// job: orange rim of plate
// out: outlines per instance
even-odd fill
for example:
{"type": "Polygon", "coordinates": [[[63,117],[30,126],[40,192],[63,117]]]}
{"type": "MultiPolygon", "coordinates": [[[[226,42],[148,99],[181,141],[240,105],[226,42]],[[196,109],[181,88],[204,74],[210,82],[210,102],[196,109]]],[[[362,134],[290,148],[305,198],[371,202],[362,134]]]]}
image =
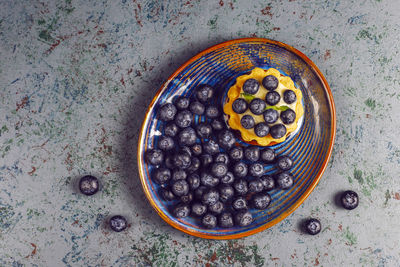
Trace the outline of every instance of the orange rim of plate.
{"type": "Polygon", "coordinates": [[[197,54],[182,65],[174,72],[160,88],[155,95],[146,112],[144,120],[141,127],[139,141],[138,139],[137,157],[140,180],[146,196],[152,206],[163,220],[173,227],[190,235],[208,239],[236,239],[252,235],[262,231],[280,222],[296,210],[308,197],[314,189],[320,180],[327,166],[332,153],[336,134],[336,116],[334,99],[327,81],[316,65],[304,54],[302,52],[291,46],[281,42],[264,38],[243,38],[226,41],[210,47],[197,54]],[[151,197],[150,190],[144,179],[144,173],[142,172],[141,153],[141,145],[145,135],[144,127],[150,115],[150,111],[167,84],[173,79],[186,67],[202,56],[217,49],[234,44],[245,42],[259,42],[273,44],[282,47],[298,56],[308,64],[317,75],[322,82],[327,93],[331,117],[331,121],[330,142],[328,152],[320,169],[310,186],[299,199],[279,216],[273,220],[257,228],[244,232],[228,235],[211,235],[198,232],[194,232],[173,221],[162,212],[151,197]]]}

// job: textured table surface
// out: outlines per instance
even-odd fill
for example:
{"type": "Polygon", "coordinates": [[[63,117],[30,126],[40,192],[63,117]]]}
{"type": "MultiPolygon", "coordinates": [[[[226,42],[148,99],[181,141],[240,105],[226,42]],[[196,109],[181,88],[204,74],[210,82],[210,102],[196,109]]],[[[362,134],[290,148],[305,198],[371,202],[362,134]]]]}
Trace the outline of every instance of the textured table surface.
{"type": "Polygon", "coordinates": [[[22,1],[2,0],[0,11],[0,266],[12,266],[145,266],[221,265],[250,266],[400,266],[400,166],[400,120],[400,56],[400,3],[394,0],[332,1],[240,1],[236,0],[190,1],[93,1],[22,1]],[[186,235],[167,225],[152,209],[145,198],[139,181],[136,163],[136,147],[139,130],[147,106],[162,83],[184,62],[205,48],[230,39],[255,36],[275,39],[296,47],[313,60],[325,75],[332,89],[337,109],[337,137],[331,161],[319,184],[303,205],[284,221],[265,231],[243,239],[228,241],[203,240],[186,235]],[[98,176],[103,186],[102,191],[91,197],[80,195],[76,189],[77,178],[89,173],[98,176]],[[352,189],[360,193],[361,203],[357,209],[349,212],[337,207],[334,200],[335,194],[344,189],[352,189]],[[299,231],[299,221],[310,216],[320,218],[324,228],[318,236],[308,236],[299,231]],[[122,214],[128,218],[130,225],[125,232],[113,233],[105,225],[106,219],[115,214],[122,214]]]}

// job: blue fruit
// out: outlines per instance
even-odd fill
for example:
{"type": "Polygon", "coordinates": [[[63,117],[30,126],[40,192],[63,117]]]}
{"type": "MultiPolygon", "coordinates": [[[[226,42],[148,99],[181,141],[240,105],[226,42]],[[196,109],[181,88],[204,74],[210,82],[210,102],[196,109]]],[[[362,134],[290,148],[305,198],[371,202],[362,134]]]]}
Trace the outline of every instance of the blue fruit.
{"type": "Polygon", "coordinates": [[[175,101],[175,105],[177,109],[182,110],[187,109],[189,106],[190,102],[189,98],[181,96],[180,96],[178,97],[177,97],[175,101]]]}
{"type": "Polygon", "coordinates": [[[264,111],[266,107],[266,103],[262,100],[258,98],[254,98],[250,103],[250,105],[249,107],[251,112],[256,115],[261,115],[264,111]]]}
{"type": "Polygon", "coordinates": [[[272,75],[268,75],[262,80],[262,84],[264,87],[266,89],[270,91],[276,90],[279,84],[279,80],[276,77],[272,75]]]}
{"type": "Polygon", "coordinates": [[[254,118],[250,115],[244,115],[241,119],[240,124],[241,122],[242,127],[246,129],[250,129],[254,127],[255,126],[255,122],[254,118]]]}
{"type": "Polygon", "coordinates": [[[109,223],[111,229],[116,232],[120,232],[126,229],[128,225],[126,218],[122,216],[118,215],[117,215],[110,218],[109,223]]]}
{"type": "Polygon", "coordinates": [[[291,124],[295,121],[296,117],[296,113],[291,109],[290,108],[286,110],[281,112],[280,117],[283,123],[287,125],[290,124],[291,124]]]}
{"type": "Polygon", "coordinates": [[[258,92],[260,84],[259,83],[256,79],[252,79],[252,78],[245,81],[242,88],[245,93],[252,94],[256,94],[258,92]]]}
{"type": "Polygon", "coordinates": [[[193,120],[193,113],[188,110],[184,110],[179,112],[178,112],[175,117],[175,123],[178,127],[183,128],[189,127],[192,124],[193,120]]]}
{"type": "Polygon", "coordinates": [[[296,103],[297,97],[294,91],[290,90],[285,90],[283,96],[283,100],[284,98],[285,103],[290,104],[294,103],[295,101],[296,103]]]}
{"type": "Polygon", "coordinates": [[[263,122],[262,122],[260,123],[259,123],[254,127],[254,131],[257,136],[260,137],[264,137],[268,135],[269,133],[270,128],[269,127],[267,123],[263,122]]]}
{"type": "Polygon", "coordinates": [[[243,99],[241,98],[237,98],[232,104],[232,108],[235,113],[240,114],[244,113],[247,110],[248,106],[247,102],[243,99]]]}
{"type": "Polygon", "coordinates": [[[275,139],[279,139],[285,136],[287,132],[287,131],[286,127],[282,124],[275,124],[277,125],[273,125],[270,129],[270,133],[271,137],[275,139]]]}
{"type": "MultiPolygon", "coordinates": [[[[269,124],[275,123],[278,120],[279,116],[279,112],[276,110],[272,109],[268,109],[264,111],[263,116],[266,123],[269,124]]],[[[270,131],[271,133],[271,128],[270,131]]]]}
{"type": "Polygon", "coordinates": [[[277,104],[280,100],[280,96],[278,92],[274,91],[273,91],[266,93],[266,97],[265,100],[268,105],[273,106],[277,104]]]}
{"type": "Polygon", "coordinates": [[[82,177],[79,182],[79,186],[80,192],[86,195],[92,195],[98,192],[99,190],[99,183],[97,178],[93,176],[89,175],[85,175],[87,176],[82,177]]]}
{"type": "Polygon", "coordinates": [[[164,154],[161,150],[157,149],[150,149],[146,151],[145,156],[146,162],[149,164],[157,166],[158,165],[162,164],[164,161],[164,154]]]}
{"type": "Polygon", "coordinates": [[[170,121],[174,120],[174,118],[177,112],[177,108],[171,103],[167,103],[163,105],[162,105],[159,110],[158,112],[158,116],[160,120],[165,121],[170,121]]]}

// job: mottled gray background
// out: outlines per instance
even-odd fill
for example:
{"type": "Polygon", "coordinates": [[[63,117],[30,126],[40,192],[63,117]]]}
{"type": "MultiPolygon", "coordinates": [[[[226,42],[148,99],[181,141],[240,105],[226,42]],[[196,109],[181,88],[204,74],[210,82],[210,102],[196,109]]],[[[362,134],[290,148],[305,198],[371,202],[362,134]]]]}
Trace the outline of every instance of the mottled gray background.
{"type": "Polygon", "coordinates": [[[400,266],[400,191],[399,82],[400,3],[395,0],[327,1],[246,1],[232,0],[198,1],[129,1],[125,0],[105,1],[25,1],[0,0],[0,266],[148,266],[219,265],[252,266],[400,266]],[[147,106],[162,83],[184,62],[205,48],[229,39],[254,36],[275,39],[296,47],[313,60],[325,75],[332,89],[337,109],[337,137],[331,161],[319,184],[303,205],[284,221],[261,233],[243,239],[230,241],[211,241],[192,237],[175,230],[160,219],[147,202],[141,188],[136,167],[136,144],[140,126],[147,106]],[[99,176],[103,186],[101,192],[92,197],[86,197],[76,192],[76,180],[87,173],[99,176]],[[344,189],[353,189],[360,193],[361,203],[357,209],[349,212],[337,207],[334,202],[334,195],[344,189]],[[306,236],[299,231],[298,222],[310,216],[320,218],[324,228],[318,236],[306,236]],[[129,219],[130,227],[122,233],[112,233],[105,225],[106,218],[114,214],[122,214],[129,219]]]}

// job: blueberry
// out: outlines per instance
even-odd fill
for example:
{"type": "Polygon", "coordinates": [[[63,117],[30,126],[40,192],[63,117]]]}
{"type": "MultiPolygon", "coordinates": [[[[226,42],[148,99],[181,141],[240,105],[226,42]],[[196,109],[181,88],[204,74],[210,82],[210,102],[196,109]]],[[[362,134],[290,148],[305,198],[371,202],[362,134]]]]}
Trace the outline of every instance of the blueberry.
{"type": "Polygon", "coordinates": [[[161,196],[162,196],[164,200],[169,201],[171,201],[175,199],[175,195],[173,194],[171,190],[165,188],[161,188],[161,196]]]}
{"type": "Polygon", "coordinates": [[[99,182],[97,178],[93,176],[89,175],[86,175],[81,178],[79,182],[79,186],[80,192],[84,194],[89,196],[94,194],[98,192],[99,190],[99,182]]]}
{"type": "Polygon", "coordinates": [[[261,179],[259,178],[257,178],[249,182],[248,186],[249,188],[249,192],[254,193],[258,193],[262,191],[263,191],[264,187],[261,179]]]}
{"type": "Polygon", "coordinates": [[[187,172],[189,173],[193,173],[200,169],[201,164],[200,160],[196,157],[192,157],[191,159],[191,163],[189,167],[187,168],[187,172]]]}
{"type": "Polygon", "coordinates": [[[224,205],[221,201],[217,201],[217,202],[213,204],[208,206],[208,210],[214,214],[219,215],[217,214],[221,214],[224,209],[224,205]]]}
{"type": "Polygon", "coordinates": [[[263,185],[263,189],[266,191],[269,191],[275,188],[275,180],[269,175],[265,175],[260,178],[263,185]]]}
{"type": "Polygon", "coordinates": [[[271,202],[271,196],[267,193],[261,192],[254,195],[253,194],[252,201],[252,206],[256,209],[263,210],[267,208],[271,202]]]}
{"type": "Polygon", "coordinates": [[[213,215],[209,213],[208,213],[203,216],[201,221],[203,226],[210,229],[215,228],[217,224],[217,220],[216,216],[213,215]]]}
{"type": "Polygon", "coordinates": [[[245,93],[252,94],[256,94],[258,92],[259,88],[259,82],[255,79],[249,79],[245,81],[242,88],[245,93]]]}
{"type": "Polygon", "coordinates": [[[232,205],[233,209],[237,210],[237,211],[245,209],[246,211],[248,207],[247,200],[243,197],[238,197],[236,198],[232,201],[232,205]]]}
{"type": "Polygon", "coordinates": [[[232,147],[234,148],[230,149],[229,154],[230,158],[234,161],[239,161],[243,159],[244,151],[243,153],[243,148],[240,146],[236,146],[238,147],[232,147]]]}
{"type": "Polygon", "coordinates": [[[228,212],[223,212],[218,218],[218,222],[220,227],[225,228],[229,228],[234,226],[234,223],[232,214],[228,212]]]}
{"type": "Polygon", "coordinates": [[[158,148],[163,151],[167,151],[173,149],[175,145],[175,143],[173,139],[171,137],[167,136],[160,136],[158,140],[158,148]]]}
{"type": "Polygon", "coordinates": [[[354,209],[358,206],[359,200],[358,194],[355,192],[350,190],[346,190],[348,191],[343,192],[341,196],[341,200],[342,206],[346,209],[350,210],[354,209]]]}
{"type": "Polygon", "coordinates": [[[192,204],[191,208],[191,212],[194,216],[198,216],[199,217],[204,215],[207,211],[207,206],[204,205],[198,202],[196,202],[192,204]]]}
{"type": "Polygon", "coordinates": [[[226,175],[221,178],[220,181],[223,184],[231,184],[233,183],[235,179],[234,175],[230,172],[228,171],[226,175]]]}
{"type": "Polygon", "coordinates": [[[194,114],[199,115],[203,115],[205,111],[205,107],[201,102],[197,101],[190,103],[189,110],[194,114]]]}
{"type": "Polygon", "coordinates": [[[189,185],[190,190],[194,190],[198,188],[200,185],[200,178],[198,174],[194,173],[192,173],[187,179],[187,181],[189,185]]]}
{"type": "Polygon", "coordinates": [[[269,91],[266,95],[265,100],[268,105],[273,106],[277,104],[280,100],[280,96],[278,92],[274,91],[270,92],[269,91]]]}
{"type": "Polygon", "coordinates": [[[157,166],[158,165],[162,164],[164,161],[164,154],[161,150],[157,149],[150,149],[146,151],[145,156],[146,162],[149,164],[157,166]]]}
{"type": "Polygon", "coordinates": [[[311,218],[313,219],[309,219],[304,223],[304,227],[307,233],[311,235],[315,235],[319,233],[320,233],[321,229],[321,224],[319,220],[317,219],[315,219],[311,218]]]}
{"type": "Polygon", "coordinates": [[[111,229],[116,232],[120,232],[126,229],[128,225],[126,218],[120,215],[117,215],[110,218],[109,223],[111,229]]]}
{"type": "Polygon", "coordinates": [[[243,162],[238,162],[233,166],[233,170],[234,175],[240,178],[246,177],[248,173],[248,166],[243,162]]]}
{"type": "Polygon", "coordinates": [[[249,107],[251,112],[256,115],[261,115],[264,111],[266,107],[266,103],[262,100],[258,98],[254,98],[250,103],[249,107]]]}
{"type": "Polygon", "coordinates": [[[291,109],[290,108],[286,110],[281,112],[280,117],[283,123],[286,124],[291,124],[295,121],[296,117],[296,113],[291,109]]]}
{"type": "Polygon", "coordinates": [[[188,216],[189,216],[190,212],[190,208],[188,204],[182,203],[176,206],[173,211],[174,216],[178,218],[184,218],[188,216]]]}
{"type": "Polygon", "coordinates": [[[279,168],[280,169],[284,171],[291,169],[291,168],[293,165],[293,159],[292,161],[291,157],[285,155],[283,156],[278,157],[277,161],[277,165],[279,168]]]}
{"type": "Polygon", "coordinates": [[[270,130],[271,137],[275,139],[279,139],[285,136],[287,131],[286,127],[282,124],[276,124],[271,127],[270,130]]]}
{"type": "Polygon", "coordinates": [[[203,146],[204,152],[209,154],[212,155],[213,155],[220,152],[219,145],[213,140],[209,140],[205,142],[204,141],[203,146]]]}
{"type": "Polygon", "coordinates": [[[244,151],[244,155],[245,159],[249,160],[250,161],[255,162],[259,160],[260,156],[260,151],[258,147],[254,146],[247,146],[244,151]]]}
{"type": "Polygon", "coordinates": [[[170,121],[174,120],[174,118],[177,112],[177,108],[172,104],[170,103],[166,103],[160,107],[159,112],[158,110],[159,119],[163,121],[170,121]]]}
{"type": "Polygon", "coordinates": [[[236,180],[233,184],[233,186],[235,190],[238,195],[246,195],[248,191],[248,186],[247,181],[243,179],[238,179],[240,180],[236,180]]]}
{"type": "Polygon", "coordinates": [[[259,123],[255,126],[254,130],[255,134],[259,137],[264,137],[268,135],[269,131],[269,127],[267,123],[263,122],[260,123],[259,123]]]}
{"type": "Polygon", "coordinates": [[[209,165],[213,162],[213,157],[209,154],[202,154],[204,155],[200,155],[202,156],[200,157],[203,168],[207,167],[209,165]]]}
{"type": "Polygon", "coordinates": [[[193,114],[188,110],[184,110],[177,113],[175,118],[175,122],[178,127],[183,128],[189,127],[192,124],[193,120],[193,114]]]}
{"type": "Polygon", "coordinates": [[[243,99],[241,98],[237,98],[232,104],[232,108],[235,113],[240,114],[244,113],[247,110],[248,106],[247,102],[243,99]]]}
{"type": "Polygon", "coordinates": [[[219,118],[216,118],[212,120],[211,124],[212,128],[216,131],[219,131],[225,128],[226,126],[226,125],[223,119],[219,118]]]}
{"type": "Polygon", "coordinates": [[[192,156],[192,152],[191,149],[187,146],[182,146],[180,149],[180,150],[185,152],[189,154],[191,156],[192,156]]]}
{"type": "Polygon", "coordinates": [[[291,188],[294,182],[293,177],[293,175],[287,172],[282,172],[277,175],[276,180],[277,186],[281,189],[286,189],[291,188]]]}
{"type": "MultiPolygon", "coordinates": [[[[277,121],[279,117],[279,113],[278,111],[271,108],[265,110],[263,114],[264,119],[267,124],[271,124],[276,122],[277,121]]],[[[271,133],[271,128],[270,131],[271,133]]]]}
{"type": "Polygon", "coordinates": [[[219,178],[220,178],[226,175],[228,171],[228,166],[224,163],[218,162],[214,162],[211,166],[211,174],[216,177],[219,178]]]}
{"type": "Polygon", "coordinates": [[[202,185],[200,186],[196,189],[194,191],[194,195],[195,199],[201,200],[204,193],[207,189],[207,187],[202,185]]]}
{"type": "Polygon", "coordinates": [[[189,98],[181,96],[180,96],[178,97],[177,97],[175,101],[175,105],[178,110],[183,110],[188,108],[189,106],[190,101],[189,98]]]}
{"type": "Polygon", "coordinates": [[[246,210],[242,210],[237,213],[236,213],[235,217],[235,221],[238,226],[243,227],[250,225],[253,221],[253,218],[250,212],[246,210]]]}
{"type": "Polygon", "coordinates": [[[196,131],[199,137],[202,138],[208,139],[211,135],[212,133],[212,126],[205,122],[202,122],[196,126],[196,131]]]}
{"type": "Polygon", "coordinates": [[[249,172],[251,176],[257,177],[261,177],[264,173],[264,166],[260,163],[254,163],[249,166],[249,172]]]}
{"type": "Polygon", "coordinates": [[[171,190],[174,194],[175,196],[180,197],[189,193],[189,185],[186,180],[176,180],[178,181],[173,181],[171,184],[171,190]]]}
{"type": "Polygon", "coordinates": [[[236,140],[233,133],[230,130],[226,129],[224,130],[222,130],[218,135],[218,144],[224,149],[230,149],[236,142],[236,140]]]}
{"type": "Polygon", "coordinates": [[[154,170],[153,179],[157,184],[163,184],[167,182],[171,179],[171,172],[169,169],[160,167],[162,168],[159,168],[154,170]]]}
{"type": "Polygon", "coordinates": [[[219,180],[218,178],[213,176],[207,172],[202,172],[200,176],[200,181],[202,185],[209,187],[214,187],[218,185],[219,184],[219,180]]]}
{"type": "Polygon", "coordinates": [[[175,137],[179,130],[178,126],[173,122],[168,122],[165,127],[164,129],[164,133],[166,136],[175,137]]]}
{"type": "Polygon", "coordinates": [[[185,204],[192,202],[193,198],[193,195],[190,191],[188,194],[180,197],[180,199],[182,203],[187,203],[185,204]]]}
{"type": "Polygon", "coordinates": [[[270,91],[276,90],[279,84],[279,80],[276,77],[272,75],[268,75],[262,80],[262,84],[264,87],[266,89],[270,91]]]}
{"type": "Polygon", "coordinates": [[[196,97],[200,102],[205,103],[211,99],[213,97],[214,93],[214,89],[210,86],[206,85],[203,85],[199,87],[196,92],[196,97]]]}
{"type": "Polygon", "coordinates": [[[254,118],[250,115],[245,115],[241,118],[240,122],[243,128],[248,129],[250,129],[254,127],[255,126],[255,122],[254,118]]]}
{"type": "Polygon", "coordinates": [[[187,152],[183,151],[179,151],[172,157],[172,161],[173,165],[177,168],[184,169],[188,168],[191,164],[191,157],[187,152]]]}
{"type": "Polygon", "coordinates": [[[235,192],[233,187],[228,184],[222,184],[219,186],[219,190],[220,200],[221,202],[225,203],[229,201],[233,198],[235,192]]]}
{"type": "Polygon", "coordinates": [[[226,164],[229,164],[229,158],[228,154],[222,152],[217,154],[214,157],[214,162],[218,162],[226,164]]]}
{"type": "Polygon", "coordinates": [[[205,113],[207,117],[212,119],[217,118],[220,114],[220,112],[217,106],[213,105],[210,105],[206,107],[205,113]]]}
{"type": "Polygon", "coordinates": [[[285,90],[283,96],[284,101],[288,104],[292,104],[292,103],[296,102],[297,97],[296,96],[295,92],[291,90],[285,90]]]}
{"type": "Polygon", "coordinates": [[[275,155],[276,157],[274,150],[270,148],[266,148],[261,151],[261,160],[266,163],[272,163],[275,159],[275,155]]]}
{"type": "Polygon", "coordinates": [[[219,199],[219,192],[215,189],[211,188],[207,190],[202,194],[202,195],[201,199],[203,204],[208,206],[211,205],[215,204],[219,199]]]}
{"type": "Polygon", "coordinates": [[[179,169],[175,169],[174,171],[173,169],[172,176],[172,180],[174,181],[181,180],[185,180],[187,178],[187,174],[185,170],[179,169]]]}
{"type": "Polygon", "coordinates": [[[192,154],[196,156],[200,156],[202,153],[202,145],[200,144],[194,144],[191,148],[192,154]]]}
{"type": "Polygon", "coordinates": [[[195,144],[197,138],[195,130],[191,127],[187,127],[180,131],[178,138],[179,144],[182,146],[190,146],[195,144]]]}

